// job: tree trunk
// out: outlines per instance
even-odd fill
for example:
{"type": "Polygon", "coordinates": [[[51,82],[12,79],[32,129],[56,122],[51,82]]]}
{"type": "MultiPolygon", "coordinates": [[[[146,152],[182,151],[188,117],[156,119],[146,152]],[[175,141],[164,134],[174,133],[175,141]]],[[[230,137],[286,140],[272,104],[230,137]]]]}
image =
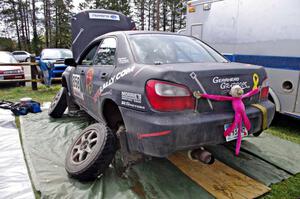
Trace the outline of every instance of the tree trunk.
{"type": "Polygon", "coordinates": [[[33,36],[33,50],[36,56],[37,54],[38,56],[39,51],[38,53],[38,41],[37,26],[36,17],[35,2],[36,4],[35,0],[32,0],[32,20],[33,36]]]}
{"type": "Polygon", "coordinates": [[[50,9],[51,7],[50,0],[46,0],[48,1],[47,6],[48,4],[47,9],[47,13],[48,17],[47,15],[48,22],[48,26],[49,30],[48,29],[49,39],[49,46],[52,47],[52,31],[51,16],[51,9],[50,9]]]}
{"type": "Polygon", "coordinates": [[[167,14],[166,1],[163,1],[163,31],[166,31],[167,21],[167,14]]]}
{"type": "Polygon", "coordinates": [[[156,4],[157,2],[156,7],[156,30],[159,31],[160,27],[160,0],[157,0],[156,4]]]}
{"type": "Polygon", "coordinates": [[[55,0],[55,46],[57,49],[58,45],[58,28],[59,30],[58,21],[58,6],[59,8],[57,0],[55,0]]]}
{"type": "Polygon", "coordinates": [[[149,1],[148,4],[148,32],[150,30],[151,26],[151,7],[152,1],[149,1]]]}
{"type": "Polygon", "coordinates": [[[10,1],[12,2],[12,6],[14,18],[14,22],[16,29],[18,41],[18,48],[20,51],[22,47],[21,42],[19,30],[18,21],[17,14],[16,5],[14,0],[10,1]]]}
{"type": "Polygon", "coordinates": [[[26,16],[27,32],[27,40],[28,50],[31,51],[31,43],[30,45],[31,41],[30,43],[31,38],[30,35],[31,37],[30,30],[29,15],[30,12],[28,8],[30,7],[29,2],[28,4],[28,0],[26,0],[26,6],[25,8],[26,12],[26,16]]]}
{"type": "Polygon", "coordinates": [[[171,27],[171,32],[175,32],[175,24],[176,22],[175,19],[176,21],[175,16],[176,9],[174,1],[172,5],[172,9],[171,24],[172,24],[171,27]]]}
{"type": "Polygon", "coordinates": [[[140,15],[141,19],[141,30],[142,30],[146,29],[144,28],[145,24],[145,0],[141,0],[141,8],[140,13],[141,17],[140,15]]]}
{"type": "Polygon", "coordinates": [[[48,5],[46,4],[48,4],[48,0],[44,0],[44,6],[43,4],[44,8],[44,19],[45,35],[45,43],[46,47],[49,47],[49,40],[48,35],[49,37],[48,28],[49,28],[48,25],[48,18],[47,9],[48,5]]]}
{"type": "Polygon", "coordinates": [[[25,36],[25,32],[24,28],[25,29],[24,25],[24,21],[22,9],[22,1],[20,0],[18,2],[18,10],[20,15],[21,29],[22,36],[21,37],[21,41],[25,49],[27,48],[26,43],[25,45],[25,41],[24,43],[26,37],[25,36]]]}
{"type": "Polygon", "coordinates": [[[152,11],[152,30],[155,30],[156,26],[155,14],[156,12],[156,8],[155,4],[156,6],[156,2],[157,1],[153,0],[152,11]]]}

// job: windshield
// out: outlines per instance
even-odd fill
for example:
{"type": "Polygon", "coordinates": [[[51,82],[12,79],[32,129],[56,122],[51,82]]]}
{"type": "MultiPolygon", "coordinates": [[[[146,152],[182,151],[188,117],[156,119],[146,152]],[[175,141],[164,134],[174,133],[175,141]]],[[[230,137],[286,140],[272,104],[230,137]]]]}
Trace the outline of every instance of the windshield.
{"type": "Polygon", "coordinates": [[[44,49],[41,54],[41,58],[47,60],[47,59],[51,60],[60,59],[71,58],[73,57],[72,52],[71,50],[67,49],[44,49]]]}
{"type": "Polygon", "coordinates": [[[18,62],[10,53],[4,52],[0,52],[0,63],[18,63],[18,62]]]}
{"type": "Polygon", "coordinates": [[[227,60],[214,50],[199,40],[194,38],[181,35],[175,35],[153,34],[139,34],[128,36],[137,62],[144,64],[157,64],[180,63],[190,63],[213,62],[228,62],[227,60]]]}

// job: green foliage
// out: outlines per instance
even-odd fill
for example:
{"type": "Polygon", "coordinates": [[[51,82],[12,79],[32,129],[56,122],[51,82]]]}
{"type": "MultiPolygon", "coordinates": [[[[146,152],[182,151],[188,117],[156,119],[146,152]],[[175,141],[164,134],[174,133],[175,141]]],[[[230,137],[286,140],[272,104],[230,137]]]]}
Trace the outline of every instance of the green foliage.
{"type": "Polygon", "coordinates": [[[54,3],[55,11],[54,24],[55,30],[52,41],[53,41],[52,46],[62,48],[70,48],[71,46],[71,31],[70,20],[72,15],[71,11],[73,8],[72,0],[55,0],[55,5],[54,3]]]}
{"type": "Polygon", "coordinates": [[[12,39],[8,38],[6,38],[0,37],[0,50],[3,51],[13,51],[15,47],[15,43],[12,39]]]}
{"type": "Polygon", "coordinates": [[[121,12],[126,15],[130,15],[130,8],[129,1],[127,0],[95,0],[95,8],[99,8],[113,10],[120,12],[121,12]]]}

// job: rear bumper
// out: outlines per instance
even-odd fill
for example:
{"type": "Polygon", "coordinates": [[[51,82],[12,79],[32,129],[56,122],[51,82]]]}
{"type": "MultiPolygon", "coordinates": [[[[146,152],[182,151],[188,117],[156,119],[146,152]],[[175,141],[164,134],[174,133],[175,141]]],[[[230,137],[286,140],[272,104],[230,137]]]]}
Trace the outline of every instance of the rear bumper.
{"type": "Polygon", "coordinates": [[[63,72],[65,71],[66,67],[66,65],[60,65],[56,64],[55,63],[54,68],[51,69],[51,77],[55,78],[56,77],[61,77],[63,72]]]}
{"type": "MultiPolygon", "coordinates": [[[[121,112],[126,126],[128,147],[130,151],[136,151],[148,155],[158,157],[165,157],[178,150],[198,148],[197,147],[205,145],[212,145],[224,143],[225,139],[223,135],[224,129],[224,124],[232,123],[234,114],[232,113],[199,113],[189,112],[172,114],[170,113],[153,113],[151,114],[120,107],[121,112]]],[[[252,107],[247,107],[246,111],[252,125],[249,134],[258,132],[262,130],[262,115],[259,109],[252,107]]],[[[275,113],[275,106],[269,100],[259,103],[267,109],[267,120],[268,126],[270,125],[275,113]]]]}
{"type": "Polygon", "coordinates": [[[16,80],[20,79],[21,80],[25,78],[24,74],[3,74],[5,75],[0,75],[0,80],[16,80]]]}

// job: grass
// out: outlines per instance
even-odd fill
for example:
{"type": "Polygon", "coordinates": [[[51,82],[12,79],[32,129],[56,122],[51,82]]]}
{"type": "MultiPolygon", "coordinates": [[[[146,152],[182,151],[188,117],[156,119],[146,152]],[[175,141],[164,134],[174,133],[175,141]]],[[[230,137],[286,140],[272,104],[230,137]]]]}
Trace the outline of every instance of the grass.
{"type": "Polygon", "coordinates": [[[271,192],[261,198],[266,199],[299,199],[300,197],[300,173],[298,173],[298,174],[285,180],[282,182],[275,184],[271,186],[271,192]]]}
{"type": "Polygon", "coordinates": [[[32,87],[20,87],[4,88],[0,89],[0,100],[6,100],[16,102],[20,100],[21,98],[25,97],[29,97],[36,101],[40,102],[40,103],[44,102],[51,101],[54,96],[58,91],[61,87],[61,85],[54,85],[50,87],[47,87],[43,85],[39,85],[37,91],[34,91],[30,88],[32,87]]]}
{"type": "MultiPolygon", "coordinates": [[[[300,130],[299,119],[292,118],[284,115],[278,114],[277,114],[270,128],[267,130],[265,132],[289,141],[294,142],[300,144],[300,130]]],[[[261,198],[268,199],[299,199],[300,197],[300,173],[298,173],[298,174],[287,179],[279,183],[275,184],[271,186],[271,191],[266,195],[261,198]]]]}
{"type": "Polygon", "coordinates": [[[272,125],[266,132],[275,136],[277,136],[283,139],[287,140],[300,144],[300,126],[299,124],[300,120],[283,115],[279,114],[278,113],[273,121],[272,125]]]}
{"type": "MultiPolygon", "coordinates": [[[[6,88],[0,89],[0,100],[18,101],[21,98],[25,97],[29,97],[36,101],[41,102],[51,101],[54,96],[60,88],[60,85],[55,85],[51,87],[47,87],[42,85],[38,87],[38,91],[32,91],[30,87],[26,87],[6,88]]],[[[276,115],[276,118],[273,123],[271,127],[267,130],[265,132],[281,138],[287,140],[300,144],[300,129],[299,120],[289,117],[282,115],[276,115]]],[[[295,199],[300,198],[300,173],[282,182],[275,184],[271,186],[272,191],[260,198],[267,199],[295,199]]],[[[38,199],[40,195],[37,193],[35,193],[38,199]]],[[[16,125],[20,126],[19,125],[18,120],[16,125]]]]}

